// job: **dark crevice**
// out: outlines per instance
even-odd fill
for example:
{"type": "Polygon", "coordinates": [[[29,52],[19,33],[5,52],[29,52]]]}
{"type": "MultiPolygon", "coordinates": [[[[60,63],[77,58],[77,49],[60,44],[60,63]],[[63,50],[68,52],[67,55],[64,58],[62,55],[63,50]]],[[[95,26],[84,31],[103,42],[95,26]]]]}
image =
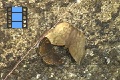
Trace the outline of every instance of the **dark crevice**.
{"type": "Polygon", "coordinates": [[[112,19],[113,21],[119,16],[120,10],[120,5],[118,8],[118,11],[115,13],[110,14],[112,15],[112,19]]]}
{"type": "Polygon", "coordinates": [[[1,31],[0,32],[0,44],[2,42],[6,43],[8,40],[9,42],[10,36],[9,34],[5,35],[5,33],[1,31]]]}
{"type": "Polygon", "coordinates": [[[104,28],[109,28],[109,24],[113,21],[119,16],[120,11],[120,7],[119,5],[117,13],[111,14],[112,16],[113,17],[109,20],[105,22],[102,22],[98,19],[95,20],[96,24],[97,25],[101,26],[104,30],[104,28]]]}
{"type": "Polygon", "coordinates": [[[111,21],[109,20],[106,22],[102,22],[98,19],[95,20],[96,24],[97,25],[101,26],[103,28],[109,28],[109,25],[111,21]]]}
{"type": "Polygon", "coordinates": [[[102,4],[101,1],[96,1],[95,5],[95,9],[94,13],[98,13],[101,12],[101,8],[102,4]]]}

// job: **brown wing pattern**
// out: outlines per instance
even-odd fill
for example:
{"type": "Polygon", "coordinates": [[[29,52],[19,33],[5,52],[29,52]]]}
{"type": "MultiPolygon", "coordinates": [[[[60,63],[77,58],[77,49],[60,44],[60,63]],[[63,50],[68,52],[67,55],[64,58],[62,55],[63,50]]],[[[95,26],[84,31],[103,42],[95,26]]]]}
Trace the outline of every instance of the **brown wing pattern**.
{"type": "Polygon", "coordinates": [[[68,23],[64,22],[63,23],[59,23],[55,28],[51,29],[43,40],[41,41],[40,52],[41,57],[43,57],[43,61],[47,63],[48,64],[58,64],[62,63],[61,57],[56,53],[54,47],[53,49],[53,45],[61,46],[62,45],[66,45],[64,46],[68,48],[70,53],[74,59],[79,65],[81,61],[85,54],[85,37],[83,33],[83,32],[72,26],[68,23]]]}
{"type": "Polygon", "coordinates": [[[85,54],[85,38],[82,32],[81,32],[76,28],[72,29],[72,30],[66,43],[66,46],[68,46],[69,50],[70,53],[77,63],[80,64],[81,61],[85,54]]]}
{"type": "Polygon", "coordinates": [[[55,49],[53,47],[53,45],[52,45],[47,37],[45,37],[41,42],[39,47],[40,53],[40,55],[45,63],[51,65],[59,65],[63,63],[63,62],[60,56],[58,55],[60,54],[56,54],[55,49]]]}

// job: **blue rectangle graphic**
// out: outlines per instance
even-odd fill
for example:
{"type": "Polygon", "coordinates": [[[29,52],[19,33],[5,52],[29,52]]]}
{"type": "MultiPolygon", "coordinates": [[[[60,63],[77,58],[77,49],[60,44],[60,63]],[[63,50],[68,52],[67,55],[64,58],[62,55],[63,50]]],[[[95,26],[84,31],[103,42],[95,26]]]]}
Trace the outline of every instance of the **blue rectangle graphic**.
{"type": "Polygon", "coordinates": [[[22,28],[22,22],[12,22],[12,28],[22,28]]]}
{"type": "Polygon", "coordinates": [[[22,12],[22,7],[12,7],[12,12],[22,12]]]}
{"type": "Polygon", "coordinates": [[[21,7],[17,6],[15,7],[7,7],[7,27],[10,28],[27,28],[27,7],[21,7]]]}
{"type": "Polygon", "coordinates": [[[12,13],[12,21],[22,21],[22,13],[12,13]]]}

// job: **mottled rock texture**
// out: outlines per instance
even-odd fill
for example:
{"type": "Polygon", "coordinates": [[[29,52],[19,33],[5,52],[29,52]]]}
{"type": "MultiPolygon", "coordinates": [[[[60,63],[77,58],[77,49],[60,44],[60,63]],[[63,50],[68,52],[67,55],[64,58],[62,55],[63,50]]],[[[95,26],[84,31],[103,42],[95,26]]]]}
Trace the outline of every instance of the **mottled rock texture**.
{"type": "Polygon", "coordinates": [[[14,66],[26,53],[35,43],[37,41],[44,31],[52,27],[58,23],[63,21],[71,23],[74,26],[82,30],[84,33],[86,37],[86,55],[81,64],[82,65],[77,65],[70,55],[67,51],[60,50],[61,54],[63,54],[66,62],[61,66],[49,66],[43,63],[37,51],[35,50],[30,51],[30,54],[24,60],[11,75],[10,75],[8,80],[120,80],[120,0],[80,0],[80,3],[75,2],[77,1],[71,0],[18,0],[0,0],[0,76],[0,80],[5,77],[8,73],[14,66]],[[7,29],[6,26],[6,7],[10,7],[8,6],[26,6],[28,9],[28,28],[26,29],[7,29]]]}

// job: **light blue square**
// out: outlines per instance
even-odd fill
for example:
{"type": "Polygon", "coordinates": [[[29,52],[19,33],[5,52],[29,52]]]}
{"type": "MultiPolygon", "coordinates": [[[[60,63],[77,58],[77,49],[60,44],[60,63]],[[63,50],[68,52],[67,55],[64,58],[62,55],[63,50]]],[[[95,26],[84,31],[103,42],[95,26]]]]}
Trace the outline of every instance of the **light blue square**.
{"type": "Polygon", "coordinates": [[[12,22],[12,28],[22,28],[22,22],[12,22]]]}
{"type": "Polygon", "coordinates": [[[12,12],[22,12],[22,7],[12,7],[12,12]]]}
{"type": "Polygon", "coordinates": [[[12,13],[12,21],[22,21],[22,13],[12,13]]]}

